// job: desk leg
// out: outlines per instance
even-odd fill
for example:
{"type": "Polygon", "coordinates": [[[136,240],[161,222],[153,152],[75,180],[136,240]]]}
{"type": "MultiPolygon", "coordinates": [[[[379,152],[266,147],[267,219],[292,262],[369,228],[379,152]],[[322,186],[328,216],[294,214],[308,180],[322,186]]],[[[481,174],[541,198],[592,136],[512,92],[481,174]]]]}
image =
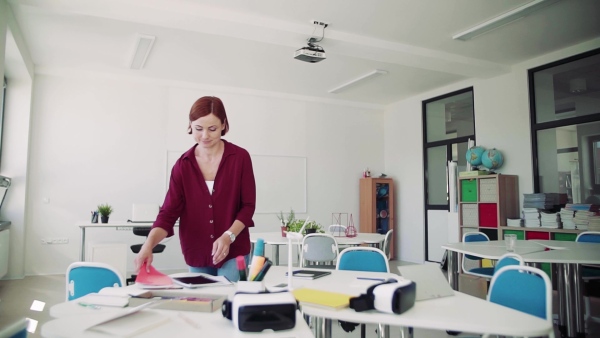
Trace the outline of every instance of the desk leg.
{"type": "Polygon", "coordinates": [[[80,239],[80,261],[85,261],[85,234],[86,228],[84,227],[80,227],[81,238],[80,239]]]}
{"type": "Polygon", "coordinates": [[[314,323],[314,334],[315,338],[331,338],[332,321],[333,320],[320,317],[314,317],[313,315],[312,319],[314,323]]]}
{"type": "Polygon", "coordinates": [[[279,246],[278,244],[274,244],[273,246],[274,260],[274,265],[277,266],[279,265],[279,246]]]}
{"type": "Polygon", "coordinates": [[[575,311],[576,327],[577,337],[585,337],[585,326],[584,309],[582,291],[583,284],[582,275],[582,269],[580,264],[574,264],[574,274],[573,276],[574,280],[573,284],[575,288],[575,311]]]}
{"type": "Polygon", "coordinates": [[[378,325],[379,338],[390,338],[390,327],[389,325],[379,324],[378,325]]]}
{"type": "Polygon", "coordinates": [[[453,290],[458,291],[458,286],[459,288],[458,281],[458,253],[450,250],[448,250],[448,258],[447,256],[448,262],[448,281],[453,290]]]}
{"type": "Polygon", "coordinates": [[[413,328],[411,327],[400,327],[400,338],[413,338],[413,328]]]}
{"type": "Polygon", "coordinates": [[[566,293],[565,288],[565,274],[564,269],[565,269],[563,264],[554,264],[557,270],[557,281],[558,303],[558,327],[561,334],[564,335],[566,331],[566,318],[565,307],[566,309],[565,296],[566,293]]]}
{"type": "Polygon", "coordinates": [[[576,264],[564,264],[565,295],[564,299],[565,299],[566,332],[566,337],[577,337],[577,326],[578,318],[577,320],[576,297],[577,299],[575,282],[576,278],[575,273],[575,268],[576,264]]]}

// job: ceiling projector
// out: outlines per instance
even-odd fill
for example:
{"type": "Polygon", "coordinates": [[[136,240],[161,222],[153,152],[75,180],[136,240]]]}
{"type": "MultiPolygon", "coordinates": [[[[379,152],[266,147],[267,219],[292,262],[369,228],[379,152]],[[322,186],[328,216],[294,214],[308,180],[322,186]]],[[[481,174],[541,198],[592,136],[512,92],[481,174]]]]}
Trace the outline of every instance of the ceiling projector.
{"type": "Polygon", "coordinates": [[[307,46],[301,48],[295,51],[294,58],[305,62],[314,63],[324,60],[326,57],[325,52],[323,48],[313,43],[309,42],[307,46]]]}

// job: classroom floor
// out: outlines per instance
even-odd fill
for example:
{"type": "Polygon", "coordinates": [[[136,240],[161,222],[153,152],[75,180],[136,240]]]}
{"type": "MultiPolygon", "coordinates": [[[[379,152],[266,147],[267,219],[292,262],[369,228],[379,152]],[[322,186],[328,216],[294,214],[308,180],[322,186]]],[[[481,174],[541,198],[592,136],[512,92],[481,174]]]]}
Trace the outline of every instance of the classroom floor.
{"type": "MultiPolygon", "coordinates": [[[[65,300],[65,275],[48,275],[44,276],[29,276],[19,280],[0,280],[0,329],[21,318],[26,317],[31,319],[29,329],[31,337],[41,337],[40,331],[43,323],[52,319],[49,315],[50,307],[65,300]]],[[[444,331],[416,329],[414,333],[414,338],[437,338],[456,337],[449,335],[444,331]]],[[[332,326],[332,337],[360,337],[360,327],[349,333],[344,332],[336,321],[332,326]]],[[[600,337],[600,323],[591,323],[588,337],[600,337]]],[[[600,298],[592,298],[592,313],[600,317],[600,298]]],[[[375,325],[367,325],[366,334],[367,338],[373,338],[377,337],[375,325]]],[[[400,337],[399,328],[391,327],[390,332],[390,337],[400,337]]],[[[398,261],[393,261],[389,263],[393,272],[397,273],[396,266],[406,264],[398,261]]],[[[464,333],[458,336],[475,336],[464,333]]],[[[557,337],[561,337],[557,330],[557,337]]]]}

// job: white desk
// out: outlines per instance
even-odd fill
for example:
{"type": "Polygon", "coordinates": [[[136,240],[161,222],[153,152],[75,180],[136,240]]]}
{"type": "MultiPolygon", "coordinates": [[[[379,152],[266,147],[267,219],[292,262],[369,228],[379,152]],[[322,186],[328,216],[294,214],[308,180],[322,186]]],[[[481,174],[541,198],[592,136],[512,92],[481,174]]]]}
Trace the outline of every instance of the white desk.
{"type": "MultiPolygon", "coordinates": [[[[251,231],[250,236],[251,243],[254,244],[258,238],[262,238],[265,244],[273,246],[273,256],[274,265],[279,265],[279,245],[288,245],[288,240],[286,237],[282,237],[281,232],[268,232],[260,233],[251,231]]],[[[357,233],[357,237],[334,237],[339,245],[355,246],[363,244],[374,245],[381,248],[381,244],[385,239],[385,235],[377,233],[357,233]]],[[[292,242],[296,244],[297,240],[292,242]]]]}
{"type": "MultiPolygon", "coordinates": [[[[75,224],[80,228],[80,261],[85,261],[85,252],[86,228],[112,228],[127,227],[131,228],[136,227],[151,227],[153,224],[153,222],[142,223],[138,223],[123,221],[114,221],[116,222],[102,223],[97,223],[83,222],[75,224]]],[[[177,227],[178,225],[178,221],[175,225],[177,227]]]]}
{"type": "MultiPolygon", "coordinates": [[[[594,243],[581,243],[566,241],[533,240],[527,241],[518,240],[516,245],[515,252],[520,254],[526,263],[555,263],[558,272],[559,318],[559,326],[567,337],[576,337],[584,334],[584,318],[582,296],[582,280],[579,264],[600,264],[600,244],[594,243]]],[[[458,258],[459,253],[497,260],[506,252],[504,241],[491,241],[487,243],[478,242],[472,243],[455,243],[443,245],[442,248],[448,250],[448,277],[451,285],[456,291],[458,288],[458,273],[459,269],[458,258]]]]}
{"type": "MultiPolygon", "coordinates": [[[[276,331],[267,330],[257,333],[248,333],[239,331],[234,328],[232,321],[224,318],[219,310],[211,313],[187,311],[182,311],[184,316],[198,325],[198,327],[193,326],[178,315],[179,311],[145,309],[141,311],[159,312],[161,315],[169,318],[167,322],[152,329],[135,336],[142,338],[187,337],[263,337],[274,338],[307,337],[312,336],[312,332],[298,311],[296,315],[296,325],[292,330],[276,331]]],[[[98,332],[85,330],[98,321],[99,316],[125,310],[121,308],[113,308],[91,309],[78,306],[74,300],[73,302],[57,304],[51,308],[59,312],[73,312],[69,315],[65,314],[42,325],[41,332],[42,337],[53,338],[105,338],[111,336],[98,332]]]]}
{"type": "MultiPolygon", "coordinates": [[[[325,318],[325,328],[320,330],[324,337],[329,337],[331,332],[331,319],[348,321],[360,323],[378,323],[395,326],[483,333],[513,336],[545,336],[552,330],[552,326],[548,321],[477,298],[456,291],[454,296],[416,302],[413,308],[400,315],[388,314],[372,310],[361,312],[357,312],[349,308],[338,310],[331,310],[302,304],[302,313],[312,316],[325,318]]],[[[355,279],[358,276],[384,278],[391,277],[399,278],[395,274],[351,271],[328,270],[333,274],[314,280],[294,279],[293,288],[305,287],[348,294],[355,296],[365,292],[369,285],[376,282],[355,279]]],[[[273,266],[266,276],[265,281],[266,285],[274,285],[288,282],[285,273],[288,268],[281,266],[273,266]]]]}

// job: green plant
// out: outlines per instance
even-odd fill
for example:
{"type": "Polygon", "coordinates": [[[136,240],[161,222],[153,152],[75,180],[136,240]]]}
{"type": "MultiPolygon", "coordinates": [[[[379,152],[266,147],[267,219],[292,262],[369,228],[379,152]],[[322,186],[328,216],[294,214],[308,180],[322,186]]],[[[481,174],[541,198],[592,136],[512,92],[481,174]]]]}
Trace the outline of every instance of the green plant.
{"type": "Polygon", "coordinates": [[[286,225],[286,226],[294,222],[295,218],[295,214],[293,210],[294,209],[290,209],[290,212],[286,217],[282,211],[277,216],[280,222],[286,225]]]}
{"type": "Polygon", "coordinates": [[[101,216],[108,217],[113,211],[113,209],[109,204],[105,203],[106,204],[102,204],[98,205],[98,211],[101,216]]]}
{"type": "MultiPolygon", "coordinates": [[[[303,226],[305,222],[305,220],[301,219],[297,219],[288,225],[288,231],[293,232],[299,232],[300,230],[303,226]]],[[[324,233],[320,224],[315,221],[309,221],[306,226],[304,230],[310,229],[314,229],[318,231],[316,232],[323,233],[324,233]]]]}

